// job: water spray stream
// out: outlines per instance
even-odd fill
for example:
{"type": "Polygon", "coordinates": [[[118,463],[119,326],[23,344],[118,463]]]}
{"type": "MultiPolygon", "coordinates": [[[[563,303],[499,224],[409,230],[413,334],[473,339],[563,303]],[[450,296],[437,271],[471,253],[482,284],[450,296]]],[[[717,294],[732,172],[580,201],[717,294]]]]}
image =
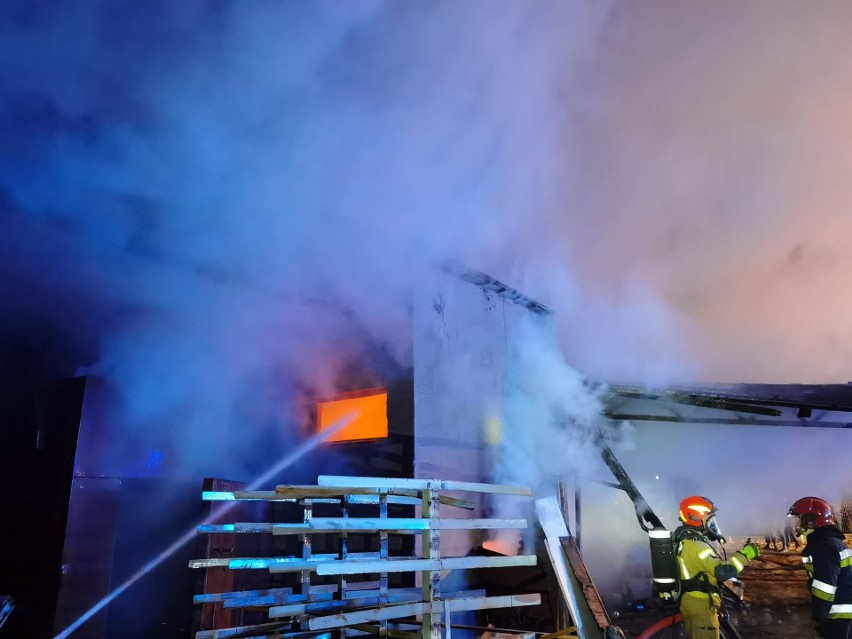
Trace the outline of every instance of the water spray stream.
{"type": "MultiPolygon", "coordinates": [[[[231,501],[224,504],[212,514],[191,528],[155,557],[142,566],[139,570],[108,594],[53,639],[64,639],[69,636],[87,621],[119,596],[141,578],[150,572],[196,536],[198,526],[212,523],[239,503],[238,501],[231,501]]],[[[357,412],[350,412],[328,428],[310,438],[247,486],[246,491],[255,490],[266,483],[276,475],[302,458],[327,439],[347,425],[357,417],[357,412]]]]}

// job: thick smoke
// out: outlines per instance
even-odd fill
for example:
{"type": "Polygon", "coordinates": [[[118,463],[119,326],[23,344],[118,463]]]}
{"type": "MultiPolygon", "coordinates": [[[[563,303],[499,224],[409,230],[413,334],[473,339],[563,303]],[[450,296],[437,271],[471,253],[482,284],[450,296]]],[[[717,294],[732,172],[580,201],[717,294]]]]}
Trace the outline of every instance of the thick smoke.
{"type": "Polygon", "coordinates": [[[195,472],[233,447],[235,436],[255,450],[291,428],[279,422],[296,412],[300,389],[331,390],[338,372],[355,356],[350,344],[373,340],[386,345],[401,367],[408,365],[405,343],[412,285],[446,258],[461,259],[499,274],[524,261],[527,220],[535,220],[556,184],[557,167],[571,152],[564,146],[562,113],[571,60],[597,27],[597,11],[507,4],[495,11],[486,3],[431,5],[412,3],[220,3],[94,4],[83,7],[5,5],[3,46],[3,199],[4,255],[10,266],[3,290],[16,301],[7,324],[41,322],[57,327],[83,351],[65,367],[107,377],[120,400],[111,417],[130,432],[164,434],[195,472]]]}
{"type": "MultiPolygon", "coordinates": [[[[785,1],[770,5],[657,1],[640,5],[619,4],[609,16],[574,88],[570,114],[573,147],[582,163],[569,179],[576,184],[570,208],[578,214],[560,217],[575,258],[575,277],[602,299],[626,299],[647,287],[663,305],[672,327],[684,339],[703,379],[780,382],[843,382],[850,379],[850,306],[843,291],[851,267],[846,244],[850,231],[848,174],[852,159],[845,140],[851,126],[845,112],[852,90],[852,47],[844,29],[852,19],[852,6],[842,2],[825,2],[816,7],[785,1]]],[[[606,369],[612,357],[580,353],[571,360],[582,368],[606,369]]],[[[638,324],[632,330],[608,332],[628,353],[644,331],[638,324]]],[[[665,349],[665,339],[652,339],[646,354],[665,349]]],[[[612,319],[608,326],[627,328],[623,319],[612,319]]],[[[589,341],[588,351],[600,351],[600,342],[589,341]]]]}
{"type": "MultiPolygon", "coordinates": [[[[502,407],[505,452],[498,479],[542,489],[583,474],[610,480],[591,444],[601,400],[590,379],[658,384],[705,381],[834,382],[852,379],[852,304],[848,303],[850,171],[850,4],[653,1],[639,4],[550,0],[231,2],[172,1],[12,2],[0,3],[0,332],[0,360],[17,375],[99,374],[113,386],[109,418],[120,430],[109,451],[120,466],[156,461],[173,474],[248,477],[295,440],[307,393],[328,393],[365,344],[380,344],[398,369],[409,367],[410,290],[447,259],[459,260],[508,282],[554,309],[559,346],[532,328],[516,344],[511,390],[502,407]]],[[[716,500],[730,532],[758,533],[802,493],[837,495],[849,432],[641,426],[614,431],[622,461],[665,522],[673,526],[675,506],[684,493],[704,493],[716,500]],[[818,477],[805,459],[820,459],[833,454],[818,477]]],[[[626,498],[609,488],[584,484],[585,553],[596,578],[608,568],[621,575],[631,544],[644,542],[626,498]]]]}
{"type": "Polygon", "coordinates": [[[559,351],[548,325],[531,321],[520,325],[515,336],[504,410],[505,438],[502,442],[500,465],[497,473],[500,480],[510,484],[531,486],[538,496],[552,492],[558,481],[588,475],[600,467],[598,441],[602,436],[611,445],[629,444],[631,432],[628,424],[613,425],[600,417],[604,408],[602,397],[605,387],[593,383],[565,362],[559,351]]]}
{"type": "MultiPolygon", "coordinates": [[[[592,382],[566,362],[557,346],[550,318],[533,317],[521,322],[515,329],[509,359],[508,377],[499,432],[500,454],[494,475],[499,483],[532,487],[535,499],[553,495],[561,483],[566,491],[600,472],[601,465],[600,444],[601,439],[619,451],[633,446],[633,429],[629,423],[614,423],[600,417],[604,409],[603,397],[606,387],[592,382]]],[[[499,517],[512,518],[521,517],[534,520],[533,504],[528,500],[504,499],[495,501],[499,517]]],[[[496,537],[496,546],[505,552],[517,548],[518,532],[503,531],[496,537]]],[[[533,548],[535,527],[530,527],[522,537],[525,548],[533,548]]]]}
{"type": "Polygon", "coordinates": [[[670,380],[835,381],[848,377],[849,309],[844,301],[847,184],[840,179],[851,160],[842,147],[849,61],[846,6],[768,8],[664,2],[638,7],[592,3],[438,2],[88,3],[84,6],[5,3],[2,9],[0,203],[5,328],[45,325],[67,344],[63,371],[100,373],[116,385],[121,402],[115,409],[129,432],[164,432],[196,472],[206,456],[220,457],[239,435],[255,450],[284,435],[302,388],[329,389],[364,337],[385,343],[401,367],[411,364],[404,346],[411,286],[443,259],[459,259],[509,281],[556,309],[560,344],[572,365],[595,378],[663,383],[670,380]]]}

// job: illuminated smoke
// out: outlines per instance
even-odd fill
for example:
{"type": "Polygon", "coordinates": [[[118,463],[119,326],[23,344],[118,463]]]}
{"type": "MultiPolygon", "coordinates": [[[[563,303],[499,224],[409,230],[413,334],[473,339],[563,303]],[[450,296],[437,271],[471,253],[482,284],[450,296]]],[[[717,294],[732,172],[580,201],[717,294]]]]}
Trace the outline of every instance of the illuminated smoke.
{"type": "MultiPolygon", "coordinates": [[[[330,389],[357,342],[384,343],[404,367],[410,291],[433,266],[451,257],[488,271],[555,309],[559,344],[571,366],[595,379],[641,381],[845,381],[852,376],[852,305],[848,300],[851,150],[845,144],[852,61],[847,3],[827,5],[653,2],[641,5],[549,1],[218,3],[153,1],[74,4],[2,3],[0,49],[0,252],[4,257],[2,327],[48,325],[70,353],[57,369],[102,374],[116,387],[115,424],[143,444],[169,444],[166,465],[185,473],[244,472],[261,450],[278,450],[294,438],[277,430],[282,412],[294,414],[303,388],[330,389]],[[236,430],[244,437],[237,450],[229,444],[236,430]]],[[[742,448],[717,438],[696,437],[711,458],[742,448]]],[[[555,370],[574,389],[577,377],[544,353],[541,366],[555,370]]],[[[729,468],[719,484],[734,483],[741,468],[729,468]]]]}
{"type": "Polygon", "coordinates": [[[193,476],[206,471],[241,472],[243,460],[222,445],[238,423],[246,435],[282,437],[271,429],[282,412],[294,412],[302,389],[333,390],[338,375],[365,341],[382,346],[406,368],[412,289],[436,266],[453,257],[498,276],[527,274],[539,289],[550,276],[547,269],[528,270],[525,255],[539,250],[538,214],[550,205],[572,151],[564,141],[566,92],[575,54],[590,42],[603,13],[595,7],[570,8],[563,3],[503,4],[497,12],[489,2],[427,4],[370,2],[351,7],[326,2],[217,5],[193,1],[175,4],[92,3],[83,8],[48,6],[4,10],[9,25],[0,62],[8,108],[2,114],[4,141],[0,243],[10,267],[2,291],[15,300],[6,323],[39,321],[60,327],[65,339],[80,345],[71,370],[104,376],[116,391],[111,423],[146,445],[166,447],[164,466],[193,476]]]}
{"type": "MultiPolygon", "coordinates": [[[[144,565],[134,574],[114,589],[55,637],[54,639],[64,639],[72,634],[81,626],[106,607],[135,583],[149,573],[197,536],[198,526],[217,522],[240,502],[235,500],[218,506],[210,516],[193,526],[155,557],[144,565]]],[[[327,439],[350,423],[357,415],[349,414],[319,433],[304,442],[243,489],[249,491],[257,490],[276,478],[284,470],[301,460],[327,439]]]]}
{"type": "Polygon", "coordinates": [[[312,355],[326,345],[401,334],[411,288],[432,265],[452,256],[503,278],[556,309],[560,343],[574,367],[597,378],[640,380],[846,381],[850,345],[845,287],[846,181],[837,178],[852,161],[836,140],[848,125],[844,119],[849,40],[839,29],[850,8],[834,4],[813,12],[789,3],[783,12],[728,3],[713,9],[660,1],[643,8],[545,1],[530,3],[269,3],[222,5],[203,3],[88,3],[86,7],[4,4],[3,89],[0,219],[5,266],[3,326],[38,322],[56,327],[76,349],[70,367],[109,376],[119,386],[125,429],[173,435],[168,424],[180,422],[175,449],[202,438],[218,442],[235,421],[267,422],[301,383],[332,385],[338,364],[312,355]],[[351,313],[336,320],[307,301],[324,300],[351,313]],[[247,397],[261,398],[246,415],[247,397]]]}

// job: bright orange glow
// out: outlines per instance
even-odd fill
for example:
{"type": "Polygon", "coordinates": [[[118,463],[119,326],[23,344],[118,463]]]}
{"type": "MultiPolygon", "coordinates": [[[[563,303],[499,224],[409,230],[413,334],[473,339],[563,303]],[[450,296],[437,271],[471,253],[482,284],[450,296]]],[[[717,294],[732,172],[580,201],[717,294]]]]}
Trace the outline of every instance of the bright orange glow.
{"type": "Polygon", "coordinates": [[[388,437],[387,398],[386,388],[375,388],[355,392],[340,394],[329,400],[320,402],[318,406],[317,424],[320,432],[332,426],[340,419],[352,412],[356,412],[357,416],[353,421],[330,437],[327,441],[332,442],[354,441],[384,438],[388,437]]]}
{"type": "Polygon", "coordinates": [[[499,553],[503,555],[510,556],[516,555],[518,551],[517,547],[513,548],[510,545],[507,540],[498,538],[485,541],[482,545],[483,548],[490,551],[499,553]]]}

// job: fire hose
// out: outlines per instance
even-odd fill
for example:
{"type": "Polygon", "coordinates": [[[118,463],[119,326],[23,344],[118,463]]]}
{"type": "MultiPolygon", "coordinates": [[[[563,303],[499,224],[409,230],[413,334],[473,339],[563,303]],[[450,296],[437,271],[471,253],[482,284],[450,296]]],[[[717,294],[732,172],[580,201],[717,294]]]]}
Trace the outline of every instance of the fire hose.
{"type": "Polygon", "coordinates": [[[676,624],[682,620],[682,615],[678,613],[661,620],[649,627],[639,635],[636,639],[650,639],[660,631],[676,624]]]}
{"type": "Polygon", "coordinates": [[[0,626],[2,626],[14,608],[14,601],[10,596],[2,595],[0,598],[0,626]]]}
{"type": "MultiPolygon", "coordinates": [[[[682,615],[679,613],[663,618],[649,627],[636,637],[636,639],[650,639],[656,635],[660,631],[673,626],[682,621],[682,615]]],[[[736,630],[729,622],[725,616],[720,621],[720,634],[723,639],[740,639],[740,635],[736,630]]]]}

